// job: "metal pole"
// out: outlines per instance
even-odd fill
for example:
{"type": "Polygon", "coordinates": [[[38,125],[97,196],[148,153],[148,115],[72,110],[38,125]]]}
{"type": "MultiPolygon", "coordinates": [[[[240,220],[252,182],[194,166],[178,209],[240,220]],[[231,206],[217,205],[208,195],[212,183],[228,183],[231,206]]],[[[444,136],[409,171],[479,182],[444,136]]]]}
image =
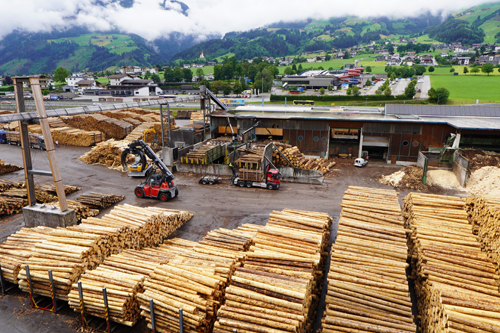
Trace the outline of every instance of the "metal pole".
{"type": "Polygon", "coordinates": [[[49,281],[51,289],[51,295],[53,307],[53,312],[56,313],[57,311],[57,304],[56,300],[55,287],[53,281],[53,279],[52,270],[48,270],[49,281]]]}
{"type": "Polygon", "coordinates": [[[3,275],[1,267],[1,263],[0,266],[0,285],[2,294],[6,293],[5,292],[4,282],[3,275]]]}
{"type": "Polygon", "coordinates": [[[233,333],[237,333],[237,330],[235,329],[233,329],[233,333]]]}
{"type": "Polygon", "coordinates": [[[78,285],[79,298],[80,306],[81,317],[82,323],[82,327],[86,326],[85,325],[84,311],[83,302],[83,295],[82,282],[80,281],[79,280],[78,285]]]}
{"type": "Polygon", "coordinates": [[[107,328],[107,333],[111,333],[111,330],[109,318],[109,311],[108,304],[107,293],[106,288],[102,288],[103,294],[104,303],[105,309],[105,316],[107,328]]]}
{"type": "Polygon", "coordinates": [[[183,310],[181,307],[179,310],[179,319],[180,333],[184,333],[183,328],[183,310]]]}
{"type": "Polygon", "coordinates": [[[171,114],[169,104],[167,104],[167,108],[168,124],[168,147],[171,147],[171,122],[170,118],[171,114]]]}
{"type": "Polygon", "coordinates": [[[151,321],[152,329],[152,333],[155,333],[156,329],[155,321],[154,304],[153,298],[152,300],[151,298],[149,302],[150,304],[150,311],[151,321]]]}
{"type": "Polygon", "coordinates": [[[161,132],[162,146],[162,150],[164,147],[164,132],[163,117],[163,113],[162,106],[160,103],[160,111],[161,127],[161,132]]]}
{"type": "Polygon", "coordinates": [[[30,301],[32,306],[34,306],[33,302],[33,298],[32,293],[33,295],[33,290],[31,278],[29,269],[29,265],[25,265],[25,269],[26,273],[27,281],[29,288],[30,301]]]}

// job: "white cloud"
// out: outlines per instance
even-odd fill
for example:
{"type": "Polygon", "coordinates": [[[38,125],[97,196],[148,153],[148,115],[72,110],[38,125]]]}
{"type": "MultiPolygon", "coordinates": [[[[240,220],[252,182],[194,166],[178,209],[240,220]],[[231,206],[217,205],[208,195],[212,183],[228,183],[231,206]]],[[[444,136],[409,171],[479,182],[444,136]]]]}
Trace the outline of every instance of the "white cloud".
{"type": "Polygon", "coordinates": [[[181,11],[181,6],[177,3],[171,3],[167,0],[167,7],[173,9],[168,11],[161,8],[163,0],[136,0],[132,8],[124,8],[109,0],[101,0],[107,7],[98,6],[95,0],[24,0],[20,2],[9,0],[0,0],[0,38],[16,29],[20,29],[32,32],[57,30],[74,25],[84,25],[93,30],[104,30],[116,28],[127,33],[135,33],[149,40],[168,35],[173,32],[198,35],[200,39],[210,34],[223,34],[229,31],[243,31],[280,21],[296,21],[308,18],[321,19],[346,15],[355,15],[363,17],[370,17],[382,15],[400,17],[418,14],[430,10],[434,15],[440,11],[449,12],[475,6],[483,2],[467,0],[428,0],[412,1],[388,0],[381,2],[370,0],[346,1],[324,0],[310,0],[305,2],[297,0],[255,0],[251,1],[231,0],[184,0],[190,8],[186,17],[181,11]]]}

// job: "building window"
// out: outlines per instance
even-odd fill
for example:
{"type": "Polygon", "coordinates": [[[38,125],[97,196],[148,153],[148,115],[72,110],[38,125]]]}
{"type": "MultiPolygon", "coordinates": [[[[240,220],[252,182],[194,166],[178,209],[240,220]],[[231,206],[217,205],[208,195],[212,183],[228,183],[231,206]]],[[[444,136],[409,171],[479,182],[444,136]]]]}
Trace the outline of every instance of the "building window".
{"type": "Polygon", "coordinates": [[[404,140],[402,143],[402,145],[406,147],[407,146],[409,145],[409,141],[408,140],[404,140]]]}
{"type": "Polygon", "coordinates": [[[363,132],[368,133],[390,133],[391,129],[391,125],[386,123],[367,123],[363,124],[363,132]]]}

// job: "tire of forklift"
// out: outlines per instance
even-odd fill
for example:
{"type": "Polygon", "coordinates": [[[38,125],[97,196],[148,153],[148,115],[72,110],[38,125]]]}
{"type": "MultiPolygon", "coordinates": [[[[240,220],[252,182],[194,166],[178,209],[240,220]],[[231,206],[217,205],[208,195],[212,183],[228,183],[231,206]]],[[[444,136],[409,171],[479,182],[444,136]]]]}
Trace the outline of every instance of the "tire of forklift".
{"type": "Polygon", "coordinates": [[[272,184],[268,184],[267,187],[267,189],[271,190],[275,189],[274,188],[272,184]]]}
{"type": "Polygon", "coordinates": [[[166,192],[162,192],[160,193],[158,198],[163,202],[167,202],[169,200],[169,196],[166,192]]]}
{"type": "Polygon", "coordinates": [[[251,181],[247,181],[249,182],[245,182],[247,183],[245,184],[247,188],[251,188],[252,186],[252,182],[251,181]]]}
{"type": "Polygon", "coordinates": [[[211,180],[208,181],[209,186],[210,185],[214,185],[215,183],[215,181],[211,179],[211,180]]]}
{"type": "Polygon", "coordinates": [[[240,187],[244,187],[245,185],[245,181],[241,180],[238,181],[238,186],[240,187]]]}
{"type": "Polygon", "coordinates": [[[135,193],[136,197],[140,198],[144,198],[144,190],[142,188],[138,187],[134,190],[134,195],[135,193]]]}
{"type": "Polygon", "coordinates": [[[208,183],[209,182],[205,179],[201,179],[200,182],[202,185],[207,185],[208,183]]]}
{"type": "Polygon", "coordinates": [[[177,188],[175,190],[175,197],[177,197],[179,192],[177,188]]]}

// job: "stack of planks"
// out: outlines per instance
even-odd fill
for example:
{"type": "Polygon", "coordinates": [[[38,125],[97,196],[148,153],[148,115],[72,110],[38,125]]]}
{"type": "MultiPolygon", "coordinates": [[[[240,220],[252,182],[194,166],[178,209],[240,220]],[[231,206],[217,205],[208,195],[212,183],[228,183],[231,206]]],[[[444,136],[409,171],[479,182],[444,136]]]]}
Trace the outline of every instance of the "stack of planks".
{"type": "Polygon", "coordinates": [[[330,268],[328,275],[328,289],[326,297],[326,309],[322,321],[322,333],[345,332],[417,332],[412,313],[412,306],[406,274],[408,252],[406,242],[406,235],[397,194],[394,190],[385,190],[350,186],[343,197],[336,241],[332,246],[330,268]]]}
{"type": "Polygon", "coordinates": [[[57,117],[51,117],[47,118],[47,119],[50,128],[56,128],[65,127],[67,126],[61,118],[57,117]]]}
{"type": "Polygon", "coordinates": [[[472,233],[472,227],[468,222],[463,199],[456,197],[411,193],[404,198],[404,214],[406,227],[412,230],[408,243],[411,257],[412,270],[415,277],[415,286],[422,332],[500,332],[500,295],[498,291],[498,277],[495,273],[495,268],[489,257],[482,252],[476,238],[472,233]]]}
{"type": "Polygon", "coordinates": [[[12,197],[6,197],[0,196],[0,216],[3,215],[10,215],[18,213],[22,211],[22,209],[25,205],[25,199],[12,197]]]}
{"type": "MultiPolygon", "coordinates": [[[[110,310],[110,320],[132,327],[140,317],[140,310],[136,294],[144,291],[144,279],[150,275],[160,264],[167,262],[177,254],[190,250],[197,243],[175,238],[177,239],[168,240],[158,247],[146,248],[139,250],[126,250],[118,254],[109,256],[97,269],[82,275],[81,279],[83,290],[83,304],[85,312],[105,319],[105,311],[102,297],[102,286],[107,288],[109,304],[113,306],[110,310]]],[[[78,284],[74,283],[69,296],[69,304],[75,311],[80,312],[78,284]]]]}
{"type": "Polygon", "coordinates": [[[0,159],[0,174],[3,174],[12,172],[17,171],[23,169],[22,167],[16,165],[10,164],[7,163],[0,159]]]}
{"type": "Polygon", "coordinates": [[[312,332],[312,325],[321,289],[324,262],[327,254],[325,251],[328,245],[332,219],[329,214],[286,209],[280,212],[273,211],[266,226],[259,229],[253,239],[254,243],[246,253],[241,267],[237,267],[232,277],[230,286],[226,289],[225,303],[218,312],[213,333],[231,333],[235,329],[244,332],[271,332],[275,333],[288,332],[312,332]]]}
{"type": "Polygon", "coordinates": [[[0,261],[3,277],[6,281],[17,284],[18,282],[18,275],[21,269],[21,267],[28,259],[35,244],[45,241],[48,237],[48,235],[54,228],[39,226],[34,228],[26,228],[24,227],[15,233],[10,235],[5,242],[0,245],[0,261]]]}
{"type": "Polygon", "coordinates": [[[92,192],[86,193],[81,195],[76,198],[76,201],[91,206],[96,207],[101,209],[109,207],[125,199],[125,196],[121,195],[112,194],[106,193],[101,193],[92,192]]]}
{"type": "Polygon", "coordinates": [[[251,225],[245,225],[235,230],[220,229],[211,232],[198,244],[190,250],[178,254],[167,263],[156,267],[154,271],[146,281],[144,293],[138,294],[138,298],[142,310],[142,314],[148,322],[151,329],[149,300],[153,298],[155,306],[156,330],[161,331],[168,331],[179,332],[179,308],[183,308],[184,316],[184,332],[211,332],[217,311],[223,299],[224,291],[236,267],[241,265],[240,261],[259,227],[251,225]]]}
{"type": "Polygon", "coordinates": [[[76,146],[82,146],[87,147],[95,145],[105,140],[105,135],[103,132],[94,130],[84,130],[76,128],[65,126],[67,127],[59,127],[51,129],[51,135],[54,142],[59,142],[57,143],[63,145],[76,146]]]}
{"type": "Polygon", "coordinates": [[[500,240],[498,236],[500,225],[500,200],[492,198],[476,197],[477,196],[465,199],[469,223],[472,224],[474,234],[478,236],[482,248],[492,260],[495,265],[497,275],[500,275],[500,240]]]}
{"type": "MultiPolygon", "coordinates": [[[[327,160],[326,158],[321,158],[305,157],[296,146],[287,148],[285,145],[278,145],[277,147],[281,152],[295,167],[304,169],[317,170],[323,173],[326,173],[332,169],[336,164],[336,162],[327,160]]],[[[277,151],[273,151],[273,163],[277,166],[289,166],[288,162],[277,151]]]]}
{"type": "Polygon", "coordinates": [[[195,122],[195,121],[199,122],[203,122],[204,121],[203,117],[203,113],[202,112],[192,111],[190,115],[190,122],[191,124],[195,122]]]}
{"type": "MultiPolygon", "coordinates": [[[[77,223],[78,222],[80,222],[84,219],[97,216],[99,214],[99,210],[97,209],[93,209],[89,206],[73,200],[67,200],[68,208],[71,209],[75,210],[77,223]]],[[[56,202],[51,202],[45,204],[49,206],[60,207],[59,202],[55,201],[56,202]]]]}
{"type": "MultiPolygon", "coordinates": [[[[129,142],[123,141],[115,141],[113,138],[104,142],[99,143],[89,151],[82,155],[78,159],[88,164],[97,164],[106,166],[110,169],[122,171],[123,169],[121,162],[121,155],[124,149],[128,148],[129,142]]],[[[133,158],[130,156],[131,160],[133,158]]]]}
{"type": "Polygon", "coordinates": [[[101,114],[81,114],[83,115],[70,116],[66,116],[62,117],[63,121],[70,126],[88,131],[100,131],[104,133],[107,138],[120,139],[124,138],[132,131],[133,127],[131,124],[124,121],[108,117],[101,114]]]}
{"type": "MultiPolygon", "coordinates": [[[[90,218],[83,220],[80,225],[64,228],[59,228],[49,233],[49,238],[43,243],[36,244],[29,259],[26,263],[30,265],[31,276],[34,282],[33,286],[35,294],[50,296],[48,276],[47,271],[53,269],[56,294],[59,299],[66,300],[73,284],[77,282],[79,277],[85,270],[92,269],[103,262],[105,258],[129,248],[138,249],[144,246],[153,246],[159,243],[192,217],[189,212],[169,210],[158,208],[144,208],[127,205],[115,207],[111,212],[100,219],[90,218]]],[[[21,290],[27,291],[26,273],[23,267],[19,276],[21,290]]]]}

